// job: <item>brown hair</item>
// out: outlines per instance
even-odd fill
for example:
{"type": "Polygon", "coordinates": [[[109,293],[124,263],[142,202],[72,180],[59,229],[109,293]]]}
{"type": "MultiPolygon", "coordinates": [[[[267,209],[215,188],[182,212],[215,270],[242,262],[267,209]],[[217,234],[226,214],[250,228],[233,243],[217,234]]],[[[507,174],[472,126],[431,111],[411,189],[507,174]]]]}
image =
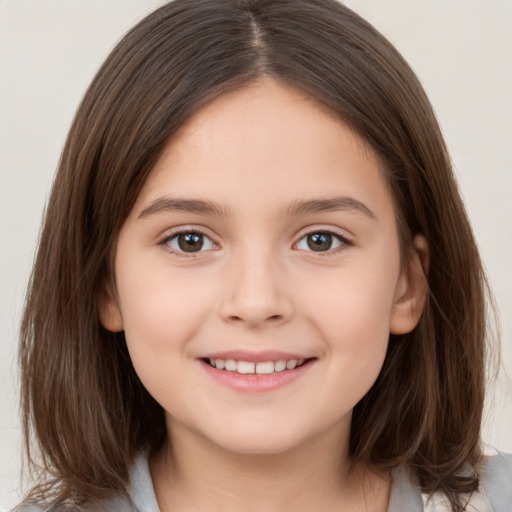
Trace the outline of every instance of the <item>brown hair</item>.
{"type": "Polygon", "coordinates": [[[50,198],[26,304],[21,333],[22,396],[26,445],[31,466],[39,469],[40,483],[31,496],[53,493],[61,498],[90,499],[124,491],[135,451],[160,447],[165,435],[162,409],[147,393],[133,370],[122,333],[114,334],[101,327],[98,317],[98,296],[111,271],[111,256],[119,231],[147,177],[170,138],[205,102],[266,75],[305,92],[354,129],[377,152],[395,201],[404,254],[410,250],[413,234],[422,233],[430,245],[429,298],[418,327],[408,335],[391,335],[387,357],[378,380],[354,410],[350,449],[354,459],[374,468],[391,468],[403,463],[412,466],[425,492],[443,491],[456,511],[462,509],[457,495],[477,489],[478,475],[459,472],[469,463],[474,468],[481,458],[480,427],[484,395],[484,340],[486,332],[485,278],[474,238],[454,179],[446,148],[434,114],[418,80],[394,47],[368,23],[335,0],[177,0],[160,8],[133,28],[112,52],[93,81],[77,113],[66,142],[50,198]],[[30,451],[32,437],[37,441],[30,451]]]}

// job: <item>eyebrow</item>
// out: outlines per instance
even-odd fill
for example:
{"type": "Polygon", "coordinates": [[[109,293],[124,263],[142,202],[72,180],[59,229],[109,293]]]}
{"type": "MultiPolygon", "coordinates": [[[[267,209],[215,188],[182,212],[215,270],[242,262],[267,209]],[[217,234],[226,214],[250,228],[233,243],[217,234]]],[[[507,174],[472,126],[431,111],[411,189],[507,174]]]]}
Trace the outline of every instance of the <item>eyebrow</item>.
{"type": "Polygon", "coordinates": [[[313,213],[327,211],[353,211],[362,213],[371,219],[376,220],[376,215],[365,205],[361,202],[351,197],[335,197],[334,198],[307,200],[309,201],[298,201],[294,203],[289,207],[288,212],[291,215],[306,213],[313,213]]]}
{"type": "Polygon", "coordinates": [[[215,203],[208,201],[196,199],[184,199],[167,197],[163,197],[155,200],[139,214],[138,218],[140,219],[157,213],[179,211],[203,215],[228,216],[228,209],[215,203]]]}
{"type": "MultiPolygon", "coordinates": [[[[184,199],[168,197],[162,197],[155,200],[139,214],[138,218],[141,219],[158,213],[179,211],[202,215],[212,215],[222,217],[229,216],[229,209],[224,206],[211,201],[196,199],[184,199]]],[[[362,213],[371,219],[376,220],[375,214],[365,205],[361,202],[351,197],[335,197],[323,199],[302,200],[292,203],[287,210],[288,215],[294,215],[308,213],[313,213],[329,211],[353,211],[362,213]]]]}

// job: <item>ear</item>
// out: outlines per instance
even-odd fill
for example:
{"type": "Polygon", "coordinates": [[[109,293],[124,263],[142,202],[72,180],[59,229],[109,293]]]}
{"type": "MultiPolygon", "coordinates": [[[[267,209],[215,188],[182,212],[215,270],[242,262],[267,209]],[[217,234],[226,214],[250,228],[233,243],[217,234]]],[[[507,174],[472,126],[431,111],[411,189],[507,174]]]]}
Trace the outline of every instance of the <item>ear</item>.
{"type": "Polygon", "coordinates": [[[113,290],[113,285],[109,283],[105,283],[102,287],[98,299],[99,315],[100,321],[104,328],[112,332],[121,332],[124,328],[121,312],[116,295],[113,290]]]}
{"type": "Polygon", "coordinates": [[[397,284],[390,322],[390,333],[395,334],[404,334],[413,330],[419,321],[423,311],[428,291],[428,283],[427,278],[429,263],[429,247],[427,241],[424,236],[419,234],[414,237],[413,242],[414,248],[403,268],[397,284]]]}

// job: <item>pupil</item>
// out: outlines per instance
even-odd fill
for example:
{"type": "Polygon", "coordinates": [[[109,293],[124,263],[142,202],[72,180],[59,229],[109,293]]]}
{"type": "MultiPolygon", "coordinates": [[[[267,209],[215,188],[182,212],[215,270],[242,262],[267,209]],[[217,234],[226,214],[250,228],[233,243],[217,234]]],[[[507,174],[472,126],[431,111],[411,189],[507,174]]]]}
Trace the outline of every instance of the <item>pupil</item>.
{"type": "Polygon", "coordinates": [[[317,233],[310,235],[308,235],[307,240],[308,247],[313,251],[325,251],[330,249],[332,245],[332,235],[325,233],[317,233]]]}
{"type": "Polygon", "coordinates": [[[192,233],[183,234],[178,236],[178,244],[181,250],[185,252],[194,252],[198,251],[202,248],[203,244],[203,236],[200,234],[192,233]]]}

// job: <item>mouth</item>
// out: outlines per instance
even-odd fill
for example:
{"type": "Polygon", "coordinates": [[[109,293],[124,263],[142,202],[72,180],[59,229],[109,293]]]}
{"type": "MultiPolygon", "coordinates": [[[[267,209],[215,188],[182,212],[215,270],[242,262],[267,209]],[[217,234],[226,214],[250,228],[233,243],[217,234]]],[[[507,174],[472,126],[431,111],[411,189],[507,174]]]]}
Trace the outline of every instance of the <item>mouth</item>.
{"type": "Polygon", "coordinates": [[[231,372],[243,375],[269,375],[294,370],[306,364],[315,358],[297,359],[283,359],[255,362],[231,359],[209,358],[204,358],[203,361],[211,367],[226,372],[231,372]]]}
{"type": "Polygon", "coordinates": [[[206,354],[198,360],[208,376],[220,384],[238,392],[247,393],[260,393],[274,391],[289,385],[310,373],[318,360],[318,357],[307,357],[303,354],[295,354],[270,350],[257,352],[241,350],[231,350],[231,351],[206,354]]]}

